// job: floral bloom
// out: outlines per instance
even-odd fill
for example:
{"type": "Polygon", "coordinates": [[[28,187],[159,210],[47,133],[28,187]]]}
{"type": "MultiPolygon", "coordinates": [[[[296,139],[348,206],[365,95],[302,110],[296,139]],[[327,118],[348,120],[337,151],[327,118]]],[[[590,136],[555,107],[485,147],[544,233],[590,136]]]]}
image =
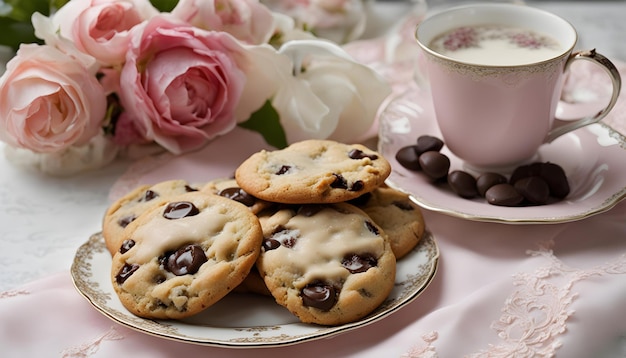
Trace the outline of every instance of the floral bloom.
{"type": "Polygon", "coordinates": [[[75,0],[69,2],[58,10],[53,17],[53,23],[59,30],[62,37],[72,40],[77,49],[94,57],[102,64],[110,66],[123,63],[130,38],[130,30],[136,25],[158,14],[158,10],[154,8],[148,0],[75,0]]]}
{"type": "Polygon", "coordinates": [[[294,19],[298,27],[312,31],[319,37],[331,40],[337,43],[345,43],[355,39],[362,35],[365,29],[366,15],[366,11],[363,0],[263,0],[261,1],[274,11],[288,15],[294,19]]]}
{"type": "Polygon", "coordinates": [[[21,46],[16,55],[7,65],[7,70],[0,79],[0,139],[13,146],[43,153],[48,153],[65,149],[73,145],[83,145],[98,133],[106,111],[106,101],[104,91],[96,79],[94,74],[86,69],[75,59],[52,47],[28,44],[21,46]]]}
{"type": "Polygon", "coordinates": [[[125,119],[131,121],[135,129],[144,139],[154,141],[173,153],[177,154],[199,148],[212,138],[230,131],[236,124],[240,116],[248,118],[253,110],[259,109],[271,94],[258,89],[265,85],[257,83],[257,70],[264,70],[259,66],[252,68],[252,54],[230,35],[224,32],[206,31],[164,16],[157,16],[148,21],[144,26],[137,28],[121,74],[120,83],[120,100],[127,115],[125,119]],[[239,102],[245,92],[245,104],[239,102]]]}
{"type": "Polygon", "coordinates": [[[274,19],[271,11],[257,0],[180,0],[172,11],[172,15],[185,21],[192,25],[203,29],[228,32],[239,40],[249,44],[260,44],[267,43],[272,35],[274,30],[274,19]]]}
{"type": "Polygon", "coordinates": [[[280,115],[282,125],[287,135],[287,139],[290,143],[311,138],[330,139],[346,142],[357,140],[370,129],[376,117],[379,105],[390,94],[390,88],[383,79],[367,66],[357,63],[339,46],[320,40],[302,40],[285,43],[278,52],[285,55],[292,60],[295,78],[286,82],[273,99],[272,103],[280,115]]]}

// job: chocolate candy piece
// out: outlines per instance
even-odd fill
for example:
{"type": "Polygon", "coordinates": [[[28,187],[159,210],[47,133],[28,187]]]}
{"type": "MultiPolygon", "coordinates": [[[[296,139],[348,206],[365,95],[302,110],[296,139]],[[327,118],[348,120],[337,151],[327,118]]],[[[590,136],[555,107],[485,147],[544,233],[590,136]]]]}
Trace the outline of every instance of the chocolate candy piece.
{"type": "Polygon", "coordinates": [[[136,271],[139,269],[140,265],[136,264],[131,264],[125,263],[121,268],[116,276],[116,282],[121,285],[122,284],[136,271]]]}
{"type": "Polygon", "coordinates": [[[256,202],[256,198],[246,192],[242,189],[237,187],[229,187],[231,188],[226,188],[219,191],[218,195],[222,196],[241,203],[249,207],[253,206],[256,202]]]}
{"type": "Polygon", "coordinates": [[[501,206],[519,206],[523,202],[524,198],[515,188],[513,185],[506,183],[502,184],[498,184],[493,186],[487,190],[485,196],[489,204],[501,206]]]}
{"type": "Polygon", "coordinates": [[[519,166],[513,172],[509,180],[509,183],[514,185],[517,180],[528,177],[535,176],[539,176],[541,171],[542,163],[536,162],[531,164],[519,166]]]}
{"type": "Polygon", "coordinates": [[[202,264],[207,263],[207,258],[202,247],[196,244],[192,245],[187,245],[168,255],[165,264],[165,269],[173,273],[174,275],[179,276],[197,273],[202,264]]]}
{"type": "Polygon", "coordinates": [[[430,177],[435,180],[443,178],[447,176],[450,165],[450,161],[447,156],[436,151],[428,151],[420,155],[419,160],[420,165],[423,171],[430,177]]]}
{"type": "Polygon", "coordinates": [[[416,152],[419,155],[428,151],[440,151],[445,143],[442,140],[436,137],[428,135],[423,135],[417,138],[416,152]]]}
{"type": "Polygon", "coordinates": [[[367,253],[362,255],[354,254],[349,254],[344,257],[342,261],[342,266],[344,267],[353,274],[367,271],[369,268],[376,267],[377,263],[377,259],[371,254],[367,253]]]}
{"type": "Polygon", "coordinates": [[[542,178],[535,176],[519,179],[514,185],[515,189],[529,202],[536,205],[543,205],[547,203],[549,197],[550,191],[547,183],[542,178]]]}
{"type": "Polygon", "coordinates": [[[506,177],[498,173],[488,172],[480,175],[477,179],[476,184],[477,190],[480,196],[484,197],[487,190],[493,186],[497,184],[502,184],[507,182],[506,177]]]}
{"type": "Polygon", "coordinates": [[[164,218],[172,220],[175,219],[180,219],[189,216],[193,216],[199,214],[198,208],[191,202],[184,201],[182,202],[173,202],[168,204],[165,208],[163,215],[164,218]]]}
{"type": "Polygon", "coordinates": [[[562,199],[568,195],[570,191],[570,187],[565,173],[563,169],[558,165],[550,162],[546,162],[541,166],[540,177],[545,180],[549,188],[551,195],[557,198],[562,199]]]}
{"type": "Polygon", "coordinates": [[[477,196],[478,192],[476,186],[476,179],[470,174],[464,171],[457,170],[452,172],[448,176],[448,182],[453,191],[458,195],[464,198],[472,198],[477,196]]]}
{"type": "Polygon", "coordinates": [[[409,170],[416,171],[422,170],[419,161],[419,155],[417,152],[415,144],[410,146],[406,146],[398,150],[395,157],[398,162],[404,167],[409,170]]]}
{"type": "Polygon", "coordinates": [[[333,286],[327,283],[320,281],[316,281],[305,286],[301,291],[301,295],[304,306],[313,307],[325,311],[329,310],[337,303],[337,292],[333,286]]]}

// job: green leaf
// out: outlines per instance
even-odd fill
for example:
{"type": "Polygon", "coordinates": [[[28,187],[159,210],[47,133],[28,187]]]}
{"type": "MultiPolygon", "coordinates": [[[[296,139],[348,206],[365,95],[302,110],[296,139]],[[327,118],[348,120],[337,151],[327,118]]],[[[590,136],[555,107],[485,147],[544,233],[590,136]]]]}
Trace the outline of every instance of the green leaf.
{"type": "Polygon", "coordinates": [[[30,22],[20,22],[12,19],[0,17],[0,45],[8,46],[16,51],[21,43],[42,43],[42,41],[34,36],[34,30],[30,22]]]}
{"type": "Polygon", "coordinates": [[[14,20],[30,23],[31,15],[35,12],[39,12],[47,16],[50,14],[50,0],[4,0],[5,6],[8,6],[10,8],[10,12],[7,14],[5,16],[14,20]]]}
{"type": "Polygon", "coordinates": [[[178,2],[178,0],[150,0],[153,6],[162,12],[169,12],[175,7],[178,2]]]}
{"type": "Polygon", "coordinates": [[[272,106],[270,101],[268,100],[260,109],[253,113],[249,119],[245,122],[240,123],[239,126],[260,133],[267,143],[279,149],[285,148],[287,145],[286,135],[280,123],[279,115],[272,106]]]}

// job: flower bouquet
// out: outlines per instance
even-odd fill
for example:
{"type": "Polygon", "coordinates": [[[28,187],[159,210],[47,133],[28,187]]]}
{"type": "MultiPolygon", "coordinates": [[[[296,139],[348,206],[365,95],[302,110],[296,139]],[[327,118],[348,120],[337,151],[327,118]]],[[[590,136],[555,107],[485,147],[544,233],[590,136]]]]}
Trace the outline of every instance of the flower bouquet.
{"type": "MultiPolygon", "coordinates": [[[[176,2],[140,0],[62,0],[46,14],[34,8],[30,19],[35,37],[31,43],[7,44],[17,47],[16,55],[8,61],[0,82],[0,140],[6,143],[5,151],[10,161],[26,163],[50,174],[67,175],[106,165],[116,158],[140,147],[180,154],[200,149],[215,137],[226,135],[237,125],[259,132],[268,143],[278,148],[303,139],[318,138],[350,142],[360,140],[372,125],[381,104],[391,91],[382,77],[369,67],[354,60],[340,45],[357,37],[362,28],[365,15],[362,0],[313,1],[273,0],[264,3],[257,0],[181,0],[176,2]],[[338,34],[333,40],[319,33],[338,34]]],[[[35,4],[38,0],[3,2],[2,14],[20,13],[18,4],[35,4]]]]}

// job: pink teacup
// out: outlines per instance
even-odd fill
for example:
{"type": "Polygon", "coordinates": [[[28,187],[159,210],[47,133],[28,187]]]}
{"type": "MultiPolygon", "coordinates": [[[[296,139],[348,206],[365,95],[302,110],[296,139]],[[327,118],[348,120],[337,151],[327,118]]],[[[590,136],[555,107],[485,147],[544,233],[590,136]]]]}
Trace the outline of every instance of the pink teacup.
{"type": "Polygon", "coordinates": [[[416,31],[417,42],[423,50],[437,121],[445,142],[451,152],[463,160],[467,168],[479,171],[495,170],[505,171],[535,159],[539,147],[570,131],[600,121],[611,109],[617,100],[621,85],[620,73],[609,60],[593,50],[573,53],[577,38],[576,30],[566,21],[556,15],[528,6],[508,4],[477,4],[451,8],[428,17],[419,24],[416,31]],[[571,64],[578,59],[589,60],[603,67],[609,75],[613,86],[612,97],[604,109],[589,117],[567,121],[555,118],[565,74],[571,64]]]}

